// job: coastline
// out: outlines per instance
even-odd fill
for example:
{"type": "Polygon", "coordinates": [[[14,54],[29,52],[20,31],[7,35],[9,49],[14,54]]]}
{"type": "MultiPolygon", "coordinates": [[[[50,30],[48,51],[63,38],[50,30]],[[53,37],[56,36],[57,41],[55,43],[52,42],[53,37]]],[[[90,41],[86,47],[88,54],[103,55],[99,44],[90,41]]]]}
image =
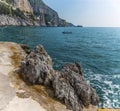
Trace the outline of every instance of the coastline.
{"type": "MultiPolygon", "coordinates": [[[[18,108],[21,108],[22,105],[25,104],[26,104],[26,107],[23,107],[22,111],[27,110],[24,108],[29,108],[29,111],[32,111],[31,104],[35,107],[32,108],[38,107],[37,108],[42,110],[44,111],[48,110],[48,111],[58,111],[62,109],[62,111],[69,111],[66,107],[59,102],[55,100],[48,96],[43,96],[48,92],[45,91],[43,85],[42,88],[39,84],[39,86],[35,86],[37,85],[30,87],[32,86],[27,86],[25,82],[20,79],[18,75],[15,74],[19,73],[17,71],[19,68],[21,60],[24,60],[25,54],[25,53],[21,47],[18,44],[14,43],[7,42],[3,43],[0,43],[1,44],[0,46],[2,50],[1,52],[1,49],[0,51],[2,54],[4,50],[4,56],[2,56],[1,55],[1,59],[5,56],[5,57],[9,58],[9,62],[8,59],[5,59],[9,64],[13,66],[12,69],[6,70],[9,71],[4,73],[8,75],[6,76],[10,81],[7,86],[11,88],[12,88],[13,92],[13,96],[11,97],[11,95],[7,95],[14,99],[12,99],[6,103],[2,111],[10,111],[10,107],[11,109],[11,111],[13,111],[18,108]],[[16,104],[19,104],[15,107],[12,107],[16,104]],[[10,54],[11,55],[7,55],[6,52],[10,54]],[[40,98],[40,96],[42,93],[43,95],[40,98]],[[27,104],[25,103],[23,102],[27,102],[27,104]],[[50,110],[50,106],[52,109],[50,110]],[[12,60],[11,58],[12,56],[12,60]],[[8,74],[9,72],[9,76],[8,74]],[[37,93],[36,91],[37,89],[37,93]],[[47,105],[46,103],[47,101],[47,105]],[[19,107],[17,107],[18,105],[19,107]],[[39,98],[41,99],[38,99],[39,98]],[[40,105],[42,106],[39,106],[40,105]]],[[[92,110],[87,109],[83,109],[83,111],[90,111],[92,110]]],[[[4,66],[8,66],[8,63],[6,64],[5,65],[6,61],[4,61],[4,66]]],[[[92,107],[95,109],[92,111],[96,110],[95,111],[98,109],[96,107],[92,107]]],[[[2,62],[1,61],[1,66],[3,66],[2,62]]],[[[5,80],[4,78],[4,82],[6,82],[5,80]]],[[[3,98],[5,96],[4,94],[3,98]]],[[[6,102],[6,100],[3,101],[6,102]]],[[[2,69],[1,72],[3,71],[2,69]]],[[[3,102],[2,100],[1,102],[3,102]]]]}

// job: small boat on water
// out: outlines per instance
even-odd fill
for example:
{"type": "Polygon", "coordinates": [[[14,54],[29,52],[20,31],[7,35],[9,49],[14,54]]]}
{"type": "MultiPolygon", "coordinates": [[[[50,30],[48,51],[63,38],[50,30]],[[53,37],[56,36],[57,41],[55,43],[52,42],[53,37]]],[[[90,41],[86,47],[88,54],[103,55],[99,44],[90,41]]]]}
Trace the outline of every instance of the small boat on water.
{"type": "Polygon", "coordinates": [[[81,25],[77,25],[77,27],[84,27],[81,25]]]}
{"type": "Polygon", "coordinates": [[[67,31],[65,31],[61,33],[65,34],[72,34],[72,32],[67,31]]]}

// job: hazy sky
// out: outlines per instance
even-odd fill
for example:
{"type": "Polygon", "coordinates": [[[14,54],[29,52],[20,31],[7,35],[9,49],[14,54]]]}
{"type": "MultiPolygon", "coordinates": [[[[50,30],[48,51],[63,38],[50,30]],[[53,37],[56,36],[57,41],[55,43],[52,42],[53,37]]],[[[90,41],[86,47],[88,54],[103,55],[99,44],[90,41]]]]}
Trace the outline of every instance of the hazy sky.
{"type": "Polygon", "coordinates": [[[120,27],[120,0],[43,0],[46,4],[52,8],[57,11],[60,17],[65,19],[70,22],[77,25],[78,24],[85,26],[98,26],[105,27],[103,26],[110,27],[120,27]]]}

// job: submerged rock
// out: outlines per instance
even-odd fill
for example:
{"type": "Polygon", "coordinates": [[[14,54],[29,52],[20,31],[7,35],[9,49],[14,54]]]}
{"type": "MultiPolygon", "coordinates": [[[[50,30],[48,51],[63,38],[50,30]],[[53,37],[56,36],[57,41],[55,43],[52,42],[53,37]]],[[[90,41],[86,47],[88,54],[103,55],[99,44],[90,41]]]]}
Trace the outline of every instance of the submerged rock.
{"type": "Polygon", "coordinates": [[[21,74],[24,80],[32,84],[37,84],[44,85],[51,88],[53,91],[55,97],[67,106],[67,108],[68,108],[74,111],[83,111],[81,110],[85,107],[89,107],[91,105],[97,105],[99,101],[99,99],[94,89],[89,85],[87,83],[83,76],[80,65],[78,63],[72,64],[67,64],[63,67],[61,71],[55,71],[52,66],[52,61],[50,57],[41,45],[39,45],[35,47],[35,49],[28,54],[26,58],[21,64],[21,74]]]}

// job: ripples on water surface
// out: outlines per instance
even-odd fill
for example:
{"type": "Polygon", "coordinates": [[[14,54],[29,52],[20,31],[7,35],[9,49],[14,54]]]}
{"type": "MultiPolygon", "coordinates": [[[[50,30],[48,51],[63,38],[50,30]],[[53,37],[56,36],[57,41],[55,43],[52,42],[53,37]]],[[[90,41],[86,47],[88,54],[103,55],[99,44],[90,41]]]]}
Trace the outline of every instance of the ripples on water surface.
{"type": "Polygon", "coordinates": [[[86,78],[95,89],[100,97],[101,102],[99,106],[101,107],[116,108],[120,108],[120,28],[74,28],[49,28],[41,27],[43,28],[37,27],[1,27],[0,30],[0,41],[12,41],[14,42],[28,44],[32,48],[38,44],[42,44],[53,59],[54,68],[56,69],[60,69],[62,65],[63,65],[70,62],[76,62],[76,61],[81,63],[83,72],[86,78]],[[62,34],[63,31],[70,31],[73,33],[71,34],[62,34]]]}

